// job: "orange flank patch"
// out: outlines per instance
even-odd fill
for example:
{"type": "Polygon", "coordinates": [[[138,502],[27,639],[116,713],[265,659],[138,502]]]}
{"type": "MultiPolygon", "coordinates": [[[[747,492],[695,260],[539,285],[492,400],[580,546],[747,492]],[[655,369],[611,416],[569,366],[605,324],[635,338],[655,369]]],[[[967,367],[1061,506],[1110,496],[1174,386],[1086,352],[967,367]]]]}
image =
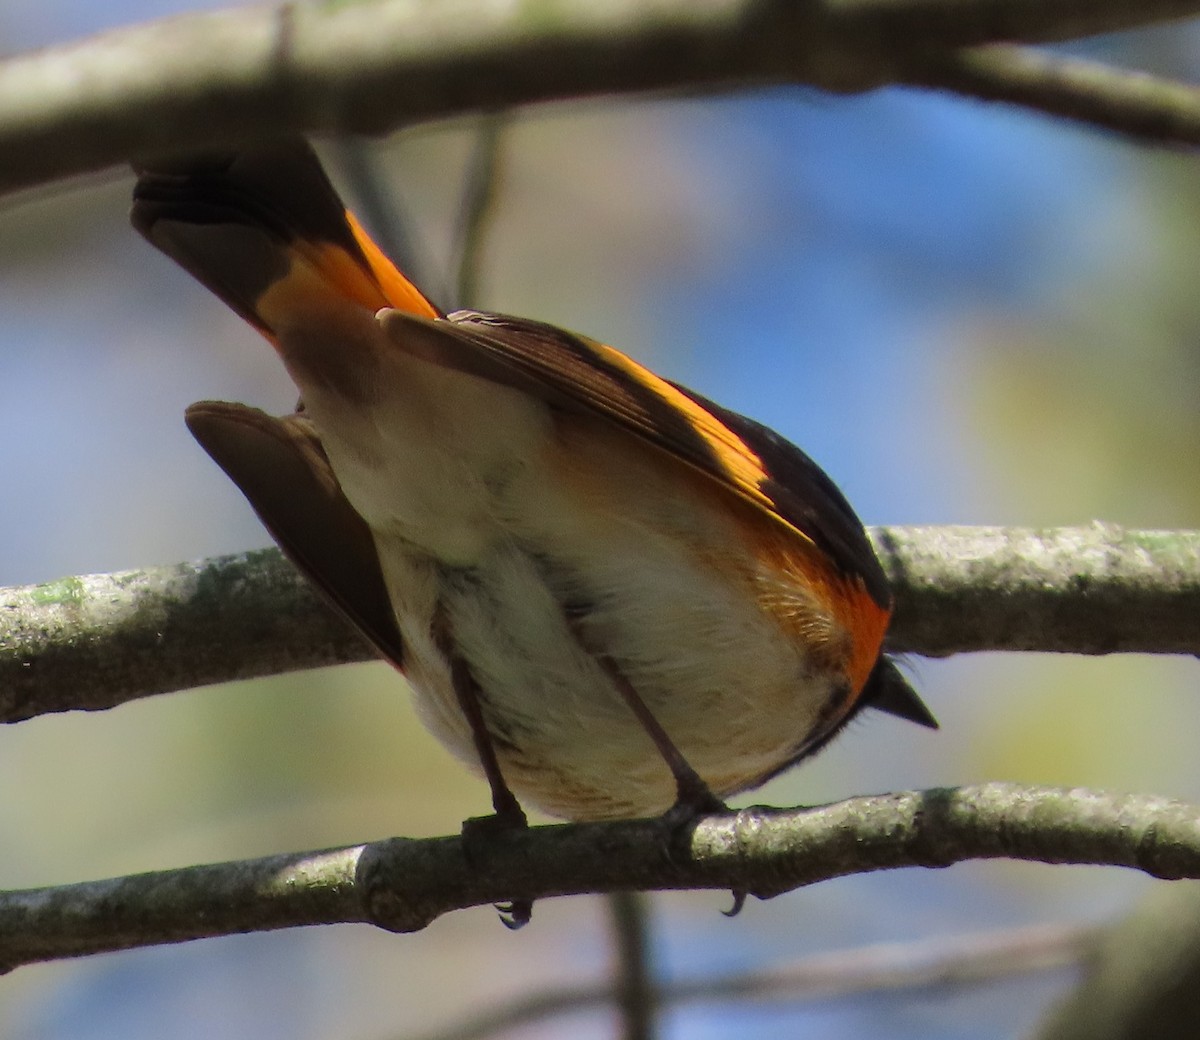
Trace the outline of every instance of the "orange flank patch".
{"type": "Polygon", "coordinates": [[[837,612],[854,635],[848,670],[850,680],[856,693],[861,691],[877,662],[892,611],[880,607],[868,593],[861,579],[857,577],[848,577],[836,581],[834,599],[837,604],[837,612]]]}
{"type": "Polygon", "coordinates": [[[391,307],[428,318],[440,317],[440,313],[401,273],[372,241],[352,214],[346,211],[346,220],[362,252],[359,257],[334,243],[298,239],[287,249],[291,262],[287,273],[262,294],[255,304],[255,313],[267,324],[267,329],[277,331],[300,317],[333,312],[349,303],[357,305],[373,314],[381,308],[391,307]]]}
{"type": "Polygon", "coordinates": [[[782,536],[778,530],[763,532],[761,519],[750,517],[750,524],[762,532],[752,539],[758,543],[757,555],[762,561],[763,573],[779,575],[779,585],[765,592],[766,606],[784,628],[807,647],[817,661],[844,674],[855,695],[846,705],[847,709],[861,691],[877,661],[891,613],[875,602],[858,576],[840,572],[814,544],[782,536]]]}

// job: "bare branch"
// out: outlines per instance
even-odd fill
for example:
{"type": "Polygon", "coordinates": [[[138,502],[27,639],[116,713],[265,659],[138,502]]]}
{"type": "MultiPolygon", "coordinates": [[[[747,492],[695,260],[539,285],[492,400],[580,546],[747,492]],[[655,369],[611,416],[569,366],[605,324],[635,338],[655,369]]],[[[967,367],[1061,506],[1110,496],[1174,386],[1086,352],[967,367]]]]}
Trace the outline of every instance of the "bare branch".
{"type": "Polygon", "coordinates": [[[894,649],[929,656],[944,656],[965,651],[1004,650],[1101,654],[1128,652],[1200,654],[1200,532],[1125,530],[1116,525],[1097,522],[1089,526],[1046,529],[983,527],[890,527],[873,529],[872,537],[895,590],[897,607],[888,642],[894,649]]]}
{"type": "Polygon", "coordinates": [[[54,711],[105,709],[138,697],[216,683],[373,658],[373,650],[315,595],[305,579],[274,548],[188,564],[65,579],[40,585],[0,589],[0,720],[11,722],[54,711]]]}
{"type": "Polygon", "coordinates": [[[990,42],[1040,42],[1102,32],[1198,13],[1200,0],[846,0],[547,0],[534,6],[478,0],[365,0],[352,4],[294,4],[187,15],[103,34],[77,43],[20,56],[0,64],[0,193],[149,156],[276,133],[321,132],[379,133],[416,121],[551,100],[651,91],[698,91],[761,84],[804,83],[839,91],[864,90],[903,77],[913,55],[990,42]]]}
{"type": "Polygon", "coordinates": [[[1200,144],[1200,88],[1138,72],[1117,69],[1098,62],[1041,52],[1030,48],[998,45],[925,55],[915,66],[916,71],[905,78],[910,84],[954,91],[986,100],[1011,103],[1112,130],[1155,144],[1200,144]]]}
{"type": "Polygon", "coordinates": [[[674,829],[662,819],[543,827],[499,835],[465,849],[462,838],[389,839],[362,846],[179,869],[59,887],[0,893],[0,965],[9,968],[38,961],[250,931],[340,922],[367,922],[394,932],[418,931],[449,910],[510,900],[626,890],[738,888],[764,898],[830,878],[908,866],[941,867],[972,859],[1009,858],[1050,863],[1101,864],[1131,867],[1163,878],[1200,877],[1200,808],[1153,797],[992,783],[979,786],[861,797],[813,809],[788,810],[752,808],[727,816],[703,818],[687,831],[674,829]]]}
{"type": "Polygon", "coordinates": [[[887,35],[915,30],[922,45],[942,47],[968,46],[990,40],[1048,42],[1131,29],[1157,21],[1184,18],[1200,12],[1200,7],[1185,0],[1074,0],[898,0],[826,0],[822,5],[836,18],[858,21],[887,35]]]}
{"type": "MultiPolygon", "coordinates": [[[[274,549],[194,563],[63,580],[42,585],[0,589],[0,721],[13,722],[54,711],[107,708],[140,697],[204,685],[373,658],[373,651],[318,599],[306,582],[274,549]]],[[[938,657],[964,651],[1013,650],[1103,654],[1115,652],[1200,653],[1200,532],[1125,531],[1111,524],[1046,530],[979,527],[875,528],[872,535],[897,592],[897,610],[889,641],[896,650],[938,657]]]]}
{"type": "MultiPolygon", "coordinates": [[[[665,1007],[696,1003],[781,1000],[790,1002],[827,1000],[862,993],[895,992],[971,986],[1075,965],[1092,954],[1102,940],[1102,928],[1072,925],[1035,925],[971,934],[944,936],[903,943],[882,943],[811,956],[750,971],[658,982],[651,987],[655,1001],[665,1007]]],[[[617,996],[610,984],[583,984],[548,989],[519,997],[440,1030],[406,1040],[484,1040],[526,1025],[612,1005],[617,996]]]]}

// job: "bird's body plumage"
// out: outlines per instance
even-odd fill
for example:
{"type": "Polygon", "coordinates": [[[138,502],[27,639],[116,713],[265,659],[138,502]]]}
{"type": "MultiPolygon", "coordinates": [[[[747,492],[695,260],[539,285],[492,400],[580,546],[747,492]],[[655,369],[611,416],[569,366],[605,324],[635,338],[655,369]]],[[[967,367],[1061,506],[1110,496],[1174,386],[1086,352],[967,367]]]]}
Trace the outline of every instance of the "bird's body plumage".
{"type": "Polygon", "coordinates": [[[639,700],[684,759],[719,798],[754,786],[825,742],[856,709],[868,701],[919,721],[932,721],[880,650],[892,607],[886,581],[859,521],[832,482],[808,457],[769,431],[651,373],[610,347],[532,321],[472,312],[444,315],[393,269],[342,209],[306,147],[291,144],[221,161],[209,159],[143,173],[134,209],[137,227],[258,327],[275,346],[302,395],[303,412],[279,420],[239,405],[202,403],[188,413],[193,432],[246,493],[282,546],[411,683],[425,725],[457,756],[479,769],[481,739],[492,747],[504,783],[521,799],[569,820],[617,818],[665,812],[681,790],[655,736],[629,705],[639,700]],[[464,697],[477,706],[485,733],[464,709],[464,697]],[[292,187],[278,196],[271,183],[283,176],[292,187]]]}

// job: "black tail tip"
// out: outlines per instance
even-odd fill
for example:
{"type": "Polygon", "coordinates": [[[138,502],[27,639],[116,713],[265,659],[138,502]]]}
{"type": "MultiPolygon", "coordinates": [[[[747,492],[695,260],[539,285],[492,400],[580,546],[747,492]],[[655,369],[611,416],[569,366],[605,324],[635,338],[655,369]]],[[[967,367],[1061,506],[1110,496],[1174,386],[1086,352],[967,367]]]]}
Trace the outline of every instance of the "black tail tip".
{"type": "Polygon", "coordinates": [[[883,654],[868,679],[862,698],[865,705],[930,729],[939,729],[938,722],[891,658],[883,654]]]}

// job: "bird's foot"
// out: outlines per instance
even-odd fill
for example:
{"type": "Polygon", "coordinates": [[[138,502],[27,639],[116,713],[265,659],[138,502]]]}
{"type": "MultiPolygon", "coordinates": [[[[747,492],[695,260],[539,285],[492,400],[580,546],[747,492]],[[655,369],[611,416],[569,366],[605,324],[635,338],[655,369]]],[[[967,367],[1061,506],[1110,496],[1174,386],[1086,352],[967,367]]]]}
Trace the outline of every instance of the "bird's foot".
{"type": "MultiPolygon", "coordinates": [[[[462,835],[467,859],[473,866],[485,862],[489,848],[498,839],[502,840],[515,832],[528,830],[528,823],[525,814],[514,801],[512,805],[490,816],[469,818],[462,825],[462,835]]],[[[533,904],[531,900],[514,900],[495,905],[501,921],[509,930],[518,930],[531,920],[533,904]]]]}

